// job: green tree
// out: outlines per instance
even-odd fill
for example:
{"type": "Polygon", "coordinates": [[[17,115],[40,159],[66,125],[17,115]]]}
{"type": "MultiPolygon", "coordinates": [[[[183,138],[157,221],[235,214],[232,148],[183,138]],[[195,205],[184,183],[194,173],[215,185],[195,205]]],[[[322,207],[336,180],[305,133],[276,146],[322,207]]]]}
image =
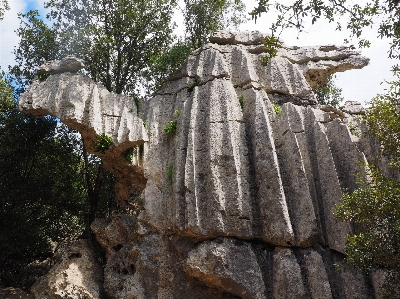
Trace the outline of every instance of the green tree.
{"type": "Polygon", "coordinates": [[[76,150],[79,142],[66,126],[61,125],[53,118],[47,117],[39,119],[28,115],[22,115],[18,110],[17,104],[13,96],[13,89],[3,78],[0,82],[0,225],[2,229],[0,233],[0,285],[5,286],[16,285],[22,287],[29,285],[35,281],[25,281],[25,266],[35,260],[42,260],[50,257],[54,250],[79,234],[84,226],[85,200],[84,192],[79,174],[81,162],[76,150]]]}
{"type": "Polygon", "coordinates": [[[340,204],[338,205],[335,213],[338,218],[344,221],[354,221],[357,229],[355,234],[348,236],[346,248],[347,262],[352,265],[367,272],[383,267],[388,273],[381,290],[383,298],[400,298],[400,183],[399,179],[400,169],[400,114],[399,107],[400,85],[399,81],[390,82],[391,87],[387,94],[378,96],[371,101],[365,119],[369,129],[369,134],[379,143],[381,152],[379,159],[386,158],[388,162],[388,169],[380,169],[371,164],[367,178],[359,177],[358,188],[352,193],[345,193],[340,204]]]}
{"type": "Polygon", "coordinates": [[[4,13],[5,11],[10,9],[8,3],[8,1],[6,0],[0,0],[0,21],[3,20],[4,16],[4,13]]]}
{"type": "Polygon", "coordinates": [[[242,23],[246,21],[246,18],[244,14],[245,6],[242,1],[238,0],[184,0],[185,5],[184,14],[185,28],[186,38],[191,48],[194,49],[201,47],[203,44],[208,42],[208,39],[212,33],[218,30],[230,27],[237,28],[242,23]]]}
{"type": "Polygon", "coordinates": [[[17,88],[16,93],[21,94],[29,86],[34,79],[35,75],[35,69],[46,61],[63,58],[61,46],[58,41],[58,35],[56,29],[47,25],[41,18],[38,11],[34,10],[24,14],[19,14],[20,26],[16,32],[20,39],[18,46],[14,50],[14,54],[16,65],[9,68],[14,84],[17,88]]]}
{"type": "Polygon", "coordinates": [[[175,6],[175,0],[133,0],[50,0],[46,6],[52,10],[49,17],[55,21],[54,27],[58,35],[58,42],[62,47],[61,55],[71,54],[81,58],[85,61],[88,74],[94,81],[101,83],[109,90],[119,94],[123,93],[132,96],[139,96],[140,79],[142,75],[142,71],[148,67],[151,59],[167,50],[172,41],[172,31],[174,27],[172,22],[173,10],[175,6]]]}
{"type": "Polygon", "coordinates": [[[149,92],[149,96],[153,92],[157,91],[162,85],[168,77],[171,74],[180,67],[194,49],[190,47],[188,43],[180,40],[178,40],[175,44],[171,45],[170,48],[163,52],[158,55],[153,56],[150,62],[148,69],[144,70],[143,75],[144,79],[142,83],[144,84],[145,90],[149,92]]]}
{"type": "Polygon", "coordinates": [[[143,72],[144,78],[142,82],[145,89],[150,94],[160,88],[168,76],[178,69],[188,57],[191,52],[208,42],[209,37],[217,30],[231,28],[237,29],[240,24],[244,23],[247,19],[244,13],[246,7],[241,0],[185,0],[182,10],[184,16],[185,32],[185,39],[178,39],[165,50],[155,55],[151,58],[149,67],[143,72]]]}
{"type": "Polygon", "coordinates": [[[341,94],[342,90],[342,89],[337,86],[336,85],[334,81],[335,76],[331,75],[330,75],[326,84],[318,87],[313,90],[314,93],[317,99],[318,103],[323,104],[332,105],[330,106],[338,107],[339,105],[343,100],[343,98],[341,94]]]}

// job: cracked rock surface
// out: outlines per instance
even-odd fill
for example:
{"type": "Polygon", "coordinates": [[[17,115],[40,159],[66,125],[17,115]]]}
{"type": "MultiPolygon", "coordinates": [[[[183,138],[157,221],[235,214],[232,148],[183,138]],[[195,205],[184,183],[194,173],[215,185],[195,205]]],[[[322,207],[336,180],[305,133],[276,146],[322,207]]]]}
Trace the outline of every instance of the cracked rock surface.
{"type": "MultiPolygon", "coordinates": [[[[143,200],[143,209],[136,220],[127,215],[115,215],[108,219],[97,219],[91,226],[106,254],[102,288],[106,298],[118,299],[143,298],[233,298],[314,298],[376,298],[372,279],[348,269],[338,273],[334,265],[343,261],[346,236],[352,229],[349,223],[338,222],[332,214],[344,188],[355,189],[355,175],[362,170],[356,161],[370,161],[376,154],[376,146],[363,134],[366,129],[354,115],[363,113],[364,109],[354,102],[345,103],[343,110],[328,106],[318,106],[312,89],[326,83],[328,76],[336,72],[365,67],[369,60],[356,52],[330,45],[313,47],[291,47],[284,45],[266,65],[260,64],[264,53],[262,42],[264,35],[256,31],[237,33],[221,31],[215,34],[206,45],[192,53],[182,67],[172,74],[164,85],[150,100],[143,103],[143,108],[138,117],[132,98],[111,94],[82,75],[68,72],[53,75],[43,82],[36,81],[20,99],[20,110],[40,116],[50,113],[82,133],[88,150],[99,155],[107,167],[118,176],[119,204],[125,207],[134,206],[133,199],[139,195],[143,200]],[[113,146],[104,153],[95,152],[94,142],[100,138],[102,132],[113,138],[113,146]],[[139,145],[134,161],[128,163],[122,159],[122,152],[139,145]],[[163,130],[172,121],[176,121],[176,132],[167,135],[163,130]]],[[[72,294],[59,298],[81,298],[72,294]]]]}

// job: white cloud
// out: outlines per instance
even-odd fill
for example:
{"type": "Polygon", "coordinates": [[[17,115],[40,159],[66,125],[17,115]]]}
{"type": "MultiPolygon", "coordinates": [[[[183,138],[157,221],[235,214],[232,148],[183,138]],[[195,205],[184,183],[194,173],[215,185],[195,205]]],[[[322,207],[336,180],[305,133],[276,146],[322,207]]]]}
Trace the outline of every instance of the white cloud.
{"type": "Polygon", "coordinates": [[[8,2],[11,10],[5,12],[4,20],[0,22],[0,66],[2,70],[6,71],[9,65],[14,65],[15,63],[13,51],[14,47],[18,45],[19,39],[15,31],[17,30],[20,24],[20,20],[18,18],[18,13],[23,13],[27,11],[27,9],[35,9],[39,10],[40,15],[44,17],[47,11],[44,10],[44,2],[48,0],[12,0],[8,2]]]}
{"type": "Polygon", "coordinates": [[[5,12],[4,20],[0,22],[0,65],[3,70],[7,70],[8,66],[14,64],[14,57],[13,52],[14,46],[18,44],[18,37],[15,31],[19,26],[18,12],[24,12],[28,4],[22,0],[13,0],[9,2],[10,10],[5,12]]]}

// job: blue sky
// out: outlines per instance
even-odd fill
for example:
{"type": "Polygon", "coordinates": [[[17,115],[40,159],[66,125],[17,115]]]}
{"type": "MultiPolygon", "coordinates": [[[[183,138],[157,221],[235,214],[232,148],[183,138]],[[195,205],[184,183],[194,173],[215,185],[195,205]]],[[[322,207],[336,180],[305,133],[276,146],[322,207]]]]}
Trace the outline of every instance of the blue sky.
{"type": "MultiPolygon", "coordinates": [[[[385,80],[389,80],[393,79],[390,68],[396,62],[387,58],[387,52],[389,48],[389,40],[386,39],[382,40],[377,38],[376,28],[366,31],[367,37],[371,40],[372,44],[371,48],[361,50],[363,55],[371,58],[370,65],[361,70],[353,70],[342,73],[337,73],[337,85],[343,89],[342,94],[346,100],[356,100],[364,103],[368,101],[378,93],[383,93],[387,85],[380,83],[385,80]]],[[[44,9],[44,2],[48,0],[8,0],[12,10],[6,12],[4,20],[0,24],[0,65],[3,70],[7,70],[8,65],[14,65],[13,50],[18,43],[18,38],[15,32],[19,25],[18,12],[26,12],[31,9],[35,9],[39,10],[41,15],[45,16],[47,12],[44,9]]],[[[323,21],[318,21],[317,26],[306,26],[305,31],[307,32],[301,34],[299,39],[297,39],[297,32],[288,30],[283,34],[282,38],[286,44],[291,45],[303,46],[308,45],[323,45],[332,44],[339,45],[343,44],[343,39],[348,38],[349,32],[337,32],[334,25],[323,21]]],[[[258,19],[256,25],[252,20],[241,26],[240,30],[258,30],[262,32],[267,32],[271,22],[272,15],[265,16],[265,14],[258,19]]],[[[255,7],[257,0],[243,0],[247,7],[248,11],[255,7]]],[[[181,15],[177,14],[174,19],[178,25],[183,23],[181,15]]],[[[362,3],[365,0],[354,0],[362,3]]],[[[293,0],[282,0],[288,2],[293,2],[293,0]]],[[[182,25],[178,30],[182,31],[182,25]]]]}

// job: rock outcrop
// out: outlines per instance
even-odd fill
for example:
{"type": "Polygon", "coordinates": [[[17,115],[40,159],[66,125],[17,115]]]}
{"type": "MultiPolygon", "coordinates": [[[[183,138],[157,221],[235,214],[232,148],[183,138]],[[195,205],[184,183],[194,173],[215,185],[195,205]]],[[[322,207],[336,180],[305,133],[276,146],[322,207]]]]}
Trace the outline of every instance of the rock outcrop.
{"type": "MultiPolygon", "coordinates": [[[[260,63],[265,54],[262,42],[264,36],[258,32],[218,32],[210,39],[211,43],[193,52],[181,68],[172,75],[151,100],[145,102],[139,116],[132,99],[112,94],[82,75],[65,72],[52,75],[46,81],[34,83],[20,99],[20,110],[40,116],[50,113],[81,132],[88,150],[99,155],[107,167],[118,176],[118,203],[125,207],[135,206],[138,195],[143,202],[143,209],[136,220],[128,215],[115,215],[109,219],[97,219],[91,226],[106,254],[103,288],[107,298],[119,299],[148,298],[354,298],[376,298],[371,279],[349,269],[337,272],[335,264],[343,261],[346,236],[352,229],[351,224],[338,222],[332,214],[341,197],[343,189],[355,190],[355,175],[361,170],[357,160],[366,162],[374,157],[376,150],[359,125],[359,119],[351,114],[363,114],[363,108],[353,102],[346,103],[343,110],[317,104],[312,89],[326,83],[331,73],[364,67],[369,59],[343,47],[325,46],[298,48],[284,45],[266,66],[260,63]],[[96,152],[95,143],[103,134],[113,137],[113,145],[104,152],[96,152]],[[123,153],[133,147],[137,156],[131,162],[124,160],[123,153]],[[164,132],[170,123],[176,124],[176,131],[164,132]]],[[[64,273],[67,265],[53,269],[58,273],[64,273]]],[[[81,298],[70,293],[59,298],[81,298]]],[[[51,290],[52,284],[48,283],[42,288],[51,290]]],[[[71,282],[65,282],[65,290],[69,290],[71,282]]],[[[35,298],[45,298],[34,292],[35,298]]]]}
{"type": "Polygon", "coordinates": [[[47,275],[40,278],[36,282],[31,288],[31,292],[34,298],[49,299],[69,298],[90,299],[103,298],[103,279],[102,270],[96,259],[96,257],[93,253],[87,240],[78,240],[64,255],[61,262],[57,264],[51,269],[47,275]]]}

